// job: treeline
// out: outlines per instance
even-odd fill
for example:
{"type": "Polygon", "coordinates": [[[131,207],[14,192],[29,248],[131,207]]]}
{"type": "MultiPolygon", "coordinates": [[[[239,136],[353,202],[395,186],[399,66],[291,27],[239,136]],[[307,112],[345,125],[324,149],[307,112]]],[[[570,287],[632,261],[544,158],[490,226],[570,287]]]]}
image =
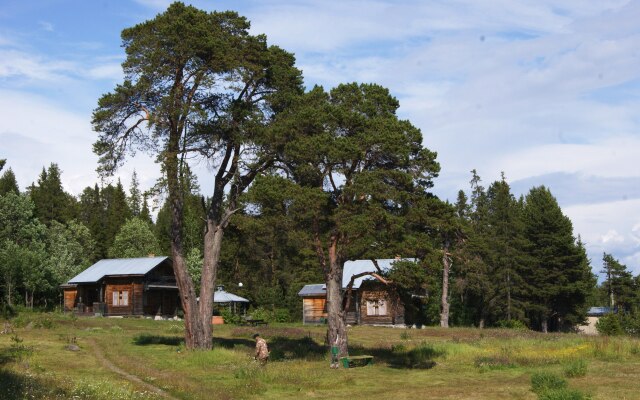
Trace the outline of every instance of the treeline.
{"type": "MultiPolygon", "coordinates": [[[[78,197],[64,191],[61,180],[61,172],[57,164],[51,164],[48,168],[44,168],[37,180],[21,192],[14,173],[9,166],[0,178],[0,304],[3,309],[20,305],[50,309],[61,303],[61,292],[59,286],[97,261],[104,258],[144,257],[151,254],[170,255],[170,209],[167,202],[159,205],[154,223],[151,216],[149,196],[160,197],[158,188],[141,189],[135,171],[128,191],[119,183],[86,187],[78,197]]],[[[307,244],[283,224],[279,215],[273,213],[262,217],[244,214],[237,217],[226,238],[220,284],[228,285],[229,289],[252,300],[255,307],[263,306],[269,309],[283,309],[294,318],[298,315],[299,303],[297,292],[303,284],[323,280],[308,252],[303,249],[307,244]]],[[[198,285],[203,249],[202,234],[204,227],[200,189],[196,177],[187,170],[185,174],[184,242],[191,274],[198,285]]],[[[6,161],[0,160],[3,168],[6,161]]]]}
{"type": "MultiPolygon", "coordinates": [[[[620,311],[620,329],[629,331],[640,302],[640,276],[635,277],[609,253],[604,255],[604,281],[598,287],[582,242],[574,237],[571,222],[562,212],[551,192],[545,187],[532,188],[526,196],[514,197],[504,177],[485,188],[474,169],[468,192],[460,190],[456,204],[443,203],[433,198],[427,207],[417,208],[421,217],[405,215],[402,239],[383,257],[401,256],[421,258],[416,263],[400,262],[389,274],[408,307],[407,323],[430,325],[446,323],[457,326],[525,326],[539,330],[560,330],[572,328],[583,320],[589,306],[606,305],[620,311]],[[446,306],[449,315],[442,316],[446,306]]],[[[60,285],[99,259],[170,254],[170,214],[166,201],[158,210],[156,221],[152,220],[148,198],[156,193],[153,188],[142,191],[135,173],[126,192],[121,183],[89,186],[77,197],[63,191],[59,167],[53,163],[21,194],[12,169],[8,168],[0,178],[0,267],[2,278],[0,292],[3,304],[54,307],[60,303],[60,285]]],[[[290,205],[295,201],[293,194],[284,189],[280,178],[267,176],[258,180],[243,199],[244,210],[232,222],[224,241],[219,282],[232,291],[250,299],[254,307],[288,310],[291,320],[297,320],[301,305],[297,293],[304,284],[322,282],[323,278],[312,243],[313,238],[290,205]]],[[[202,261],[203,209],[198,179],[187,170],[184,184],[185,214],[184,237],[192,276],[198,280],[202,261]]]]}
{"type": "MultiPolygon", "coordinates": [[[[114,185],[87,187],[77,198],[64,191],[61,181],[61,172],[57,164],[51,164],[48,168],[44,168],[37,180],[21,193],[12,168],[7,169],[0,178],[0,297],[4,309],[20,304],[32,308],[36,306],[51,308],[61,303],[61,292],[59,286],[98,260],[109,257],[130,257],[143,256],[160,251],[146,199],[142,196],[134,173],[129,194],[125,192],[120,182],[114,185]]],[[[4,168],[5,160],[0,165],[4,168]]]]}

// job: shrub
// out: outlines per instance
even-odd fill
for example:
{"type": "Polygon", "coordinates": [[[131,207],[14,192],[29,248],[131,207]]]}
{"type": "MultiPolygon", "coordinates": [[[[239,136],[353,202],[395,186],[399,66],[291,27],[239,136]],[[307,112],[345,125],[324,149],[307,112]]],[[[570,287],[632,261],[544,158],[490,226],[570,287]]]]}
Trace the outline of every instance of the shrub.
{"type": "Polygon", "coordinates": [[[590,397],[577,390],[564,388],[565,389],[559,389],[549,390],[538,394],[538,399],[541,400],[585,400],[590,398],[590,397]]]}
{"type": "Polygon", "coordinates": [[[289,310],[282,308],[278,308],[271,310],[261,306],[249,311],[249,315],[254,319],[260,319],[269,322],[291,322],[291,316],[289,310]]]}
{"type": "Polygon", "coordinates": [[[621,325],[620,320],[617,314],[612,313],[608,313],[601,317],[596,324],[596,328],[600,334],[605,335],[613,336],[622,335],[624,332],[621,325]]]}
{"type": "Polygon", "coordinates": [[[225,307],[218,311],[223,318],[225,323],[230,324],[239,324],[241,320],[241,316],[232,312],[232,311],[225,307]]]}
{"type": "Polygon", "coordinates": [[[586,375],[587,371],[587,362],[581,359],[572,362],[565,367],[564,371],[564,375],[569,378],[578,377],[582,377],[586,375]]]}
{"type": "Polygon", "coordinates": [[[271,322],[283,322],[281,323],[291,322],[291,318],[289,310],[280,308],[273,310],[273,317],[271,322]]]}
{"type": "Polygon", "coordinates": [[[521,330],[525,331],[529,329],[525,323],[519,320],[511,319],[513,320],[501,320],[497,322],[497,327],[500,328],[508,329],[521,330]]]}
{"type": "Polygon", "coordinates": [[[3,303],[2,306],[2,318],[6,320],[10,320],[18,315],[18,311],[17,310],[14,306],[9,304],[3,303]]]}
{"type": "Polygon", "coordinates": [[[539,395],[544,392],[552,390],[556,390],[565,389],[567,386],[567,381],[563,378],[553,373],[547,372],[539,372],[533,374],[531,378],[532,391],[539,395]]]}

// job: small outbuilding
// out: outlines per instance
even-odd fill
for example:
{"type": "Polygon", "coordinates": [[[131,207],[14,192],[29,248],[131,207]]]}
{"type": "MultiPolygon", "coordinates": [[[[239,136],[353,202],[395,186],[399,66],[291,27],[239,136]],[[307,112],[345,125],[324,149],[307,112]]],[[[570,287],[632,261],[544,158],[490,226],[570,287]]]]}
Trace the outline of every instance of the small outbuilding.
{"type": "MultiPolygon", "coordinates": [[[[393,325],[404,324],[404,305],[393,288],[369,275],[363,275],[353,280],[351,298],[346,315],[346,323],[351,324],[374,325],[393,325]]],[[[326,284],[310,284],[303,287],[298,294],[303,300],[303,324],[321,324],[325,322],[327,317],[326,300],[326,284]]],[[[345,263],[342,284],[342,289],[346,291],[353,277],[367,273],[375,273],[379,272],[372,260],[354,260],[345,263]]],[[[379,259],[375,261],[382,272],[388,272],[397,259],[379,259]]]]}
{"type": "Polygon", "coordinates": [[[104,259],[99,261],[61,286],[64,292],[64,310],[81,315],[127,316],[157,315],[166,316],[175,316],[179,308],[179,293],[174,274],[171,259],[167,257],[145,257],[143,258],[113,259],[104,259]]]}
{"type": "Polygon", "coordinates": [[[224,290],[224,286],[220,285],[216,289],[213,296],[213,300],[215,305],[219,307],[229,307],[230,311],[237,313],[239,312],[244,313],[246,305],[248,305],[250,301],[247,299],[224,290]]]}
{"type": "Polygon", "coordinates": [[[612,312],[612,309],[609,307],[591,307],[587,312],[587,319],[586,324],[578,326],[577,329],[578,333],[590,335],[598,335],[596,325],[600,318],[605,315],[612,312]]]}

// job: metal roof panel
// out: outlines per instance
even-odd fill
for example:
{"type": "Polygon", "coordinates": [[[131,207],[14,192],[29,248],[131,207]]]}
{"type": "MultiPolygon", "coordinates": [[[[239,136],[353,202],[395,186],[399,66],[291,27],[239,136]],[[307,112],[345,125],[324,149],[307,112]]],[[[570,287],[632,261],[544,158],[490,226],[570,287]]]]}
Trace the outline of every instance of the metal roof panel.
{"type": "Polygon", "coordinates": [[[249,302],[249,300],[231,293],[227,292],[223,290],[216,290],[214,293],[214,303],[218,303],[241,302],[249,302]]]}
{"type": "Polygon", "coordinates": [[[76,283],[93,283],[97,282],[106,276],[117,275],[144,275],[169,258],[167,257],[143,257],[141,258],[109,259],[104,259],[99,261],[68,281],[69,284],[76,283]]]}

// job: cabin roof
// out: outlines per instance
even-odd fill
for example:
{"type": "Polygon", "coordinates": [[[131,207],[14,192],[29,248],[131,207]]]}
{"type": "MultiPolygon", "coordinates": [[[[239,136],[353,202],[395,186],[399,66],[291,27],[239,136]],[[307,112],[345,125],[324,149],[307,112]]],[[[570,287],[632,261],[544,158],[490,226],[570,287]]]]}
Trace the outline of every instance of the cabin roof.
{"type": "MultiPolygon", "coordinates": [[[[346,289],[353,275],[359,274],[365,272],[378,272],[374,264],[371,260],[354,260],[345,262],[342,283],[343,289],[346,289]]],[[[410,259],[377,259],[377,262],[382,272],[388,272],[391,268],[393,263],[397,261],[416,261],[412,258],[410,259]]],[[[353,289],[358,289],[364,280],[375,279],[367,275],[362,277],[361,277],[354,280],[353,289]]]]}
{"type": "MultiPolygon", "coordinates": [[[[358,274],[366,272],[378,272],[373,262],[369,259],[366,260],[355,260],[345,262],[344,267],[342,283],[342,288],[346,289],[350,281],[352,276],[358,274]]],[[[315,296],[326,295],[326,284],[310,284],[304,286],[297,295],[304,297],[307,296],[315,296]]],[[[388,272],[391,268],[394,262],[399,260],[395,259],[377,259],[378,264],[382,272],[388,272]]],[[[353,289],[359,289],[363,281],[373,279],[375,279],[367,274],[354,280],[353,289]]],[[[413,258],[404,258],[400,261],[417,261],[413,258]]]]}
{"type": "Polygon", "coordinates": [[[68,281],[68,284],[87,283],[93,283],[97,282],[106,276],[146,275],[146,274],[169,258],[167,257],[143,257],[141,258],[105,259],[99,261],[68,281]]]}
{"type": "Polygon", "coordinates": [[[308,284],[310,285],[306,285],[299,291],[298,295],[303,297],[308,296],[322,296],[326,295],[326,285],[324,284],[308,284]]]}
{"type": "Polygon", "coordinates": [[[214,293],[214,303],[219,303],[242,302],[249,302],[249,300],[231,293],[227,292],[222,289],[218,288],[214,293]]]}
{"type": "Polygon", "coordinates": [[[587,312],[588,317],[589,316],[602,316],[606,314],[611,312],[611,308],[609,307],[591,307],[587,312]]]}

